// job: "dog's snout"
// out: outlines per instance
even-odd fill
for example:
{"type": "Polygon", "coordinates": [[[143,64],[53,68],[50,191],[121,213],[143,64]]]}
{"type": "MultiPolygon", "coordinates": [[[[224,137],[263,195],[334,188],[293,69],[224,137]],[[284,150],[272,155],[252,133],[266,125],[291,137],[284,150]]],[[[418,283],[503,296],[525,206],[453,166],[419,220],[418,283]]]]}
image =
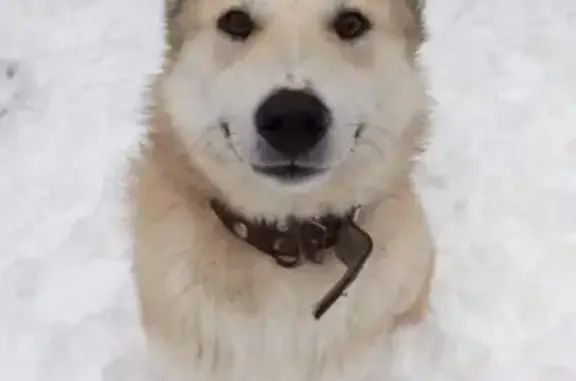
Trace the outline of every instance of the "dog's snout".
{"type": "Polygon", "coordinates": [[[289,157],[295,157],[310,150],[320,142],[327,132],[330,122],[330,113],[325,104],[316,96],[306,91],[283,89],[269,96],[259,107],[256,113],[256,128],[258,133],[272,148],[289,157]]]}

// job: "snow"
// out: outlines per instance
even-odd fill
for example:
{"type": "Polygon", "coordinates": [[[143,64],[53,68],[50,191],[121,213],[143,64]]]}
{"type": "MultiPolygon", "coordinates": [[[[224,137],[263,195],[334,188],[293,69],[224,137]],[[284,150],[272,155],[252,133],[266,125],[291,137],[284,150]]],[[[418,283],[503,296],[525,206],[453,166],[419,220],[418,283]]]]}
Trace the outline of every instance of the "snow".
{"type": "MultiPolygon", "coordinates": [[[[416,176],[440,251],[432,297],[432,314],[424,324],[402,331],[393,339],[397,354],[390,369],[383,369],[370,380],[423,381],[576,381],[576,167],[576,3],[572,0],[430,0],[427,13],[431,39],[422,50],[434,103],[431,145],[416,176]]],[[[162,0],[0,0],[0,281],[0,381],[140,381],[138,357],[141,339],[131,275],[131,243],[123,194],[126,164],[144,130],[142,89],[160,66],[162,50],[162,0]]]]}

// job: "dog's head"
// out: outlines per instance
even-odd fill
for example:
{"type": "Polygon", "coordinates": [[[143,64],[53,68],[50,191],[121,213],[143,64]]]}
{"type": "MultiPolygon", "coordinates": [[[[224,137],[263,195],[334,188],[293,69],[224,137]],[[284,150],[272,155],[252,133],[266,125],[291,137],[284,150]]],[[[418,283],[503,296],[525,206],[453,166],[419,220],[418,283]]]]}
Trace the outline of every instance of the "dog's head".
{"type": "Polygon", "coordinates": [[[419,74],[414,64],[414,57],[422,36],[419,0],[167,0],[171,49],[160,89],[164,110],[169,115],[174,132],[182,144],[193,167],[202,172],[233,206],[247,213],[268,218],[278,218],[290,214],[303,217],[328,212],[342,212],[382,194],[395,178],[406,172],[414,149],[423,106],[423,94],[419,74]]]}

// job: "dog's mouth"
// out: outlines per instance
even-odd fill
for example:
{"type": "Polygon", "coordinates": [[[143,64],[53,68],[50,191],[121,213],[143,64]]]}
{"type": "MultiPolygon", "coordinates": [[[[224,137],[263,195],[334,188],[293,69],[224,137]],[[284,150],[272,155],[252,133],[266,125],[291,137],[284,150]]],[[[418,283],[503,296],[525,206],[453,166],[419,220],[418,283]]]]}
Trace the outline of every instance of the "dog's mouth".
{"type": "Polygon", "coordinates": [[[265,176],[270,177],[283,182],[288,182],[292,183],[305,181],[326,172],[327,168],[319,168],[299,165],[294,163],[284,165],[264,166],[254,165],[252,167],[255,172],[265,176]]]}

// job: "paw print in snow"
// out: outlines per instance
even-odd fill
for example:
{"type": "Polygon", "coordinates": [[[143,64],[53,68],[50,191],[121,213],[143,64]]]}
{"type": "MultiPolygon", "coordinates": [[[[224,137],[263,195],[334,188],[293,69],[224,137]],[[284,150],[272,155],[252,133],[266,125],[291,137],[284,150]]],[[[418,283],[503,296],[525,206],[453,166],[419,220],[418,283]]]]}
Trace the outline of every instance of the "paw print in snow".
{"type": "Polygon", "coordinates": [[[20,92],[22,83],[21,73],[19,65],[17,62],[10,60],[6,60],[0,59],[0,119],[9,112],[20,92]]]}

